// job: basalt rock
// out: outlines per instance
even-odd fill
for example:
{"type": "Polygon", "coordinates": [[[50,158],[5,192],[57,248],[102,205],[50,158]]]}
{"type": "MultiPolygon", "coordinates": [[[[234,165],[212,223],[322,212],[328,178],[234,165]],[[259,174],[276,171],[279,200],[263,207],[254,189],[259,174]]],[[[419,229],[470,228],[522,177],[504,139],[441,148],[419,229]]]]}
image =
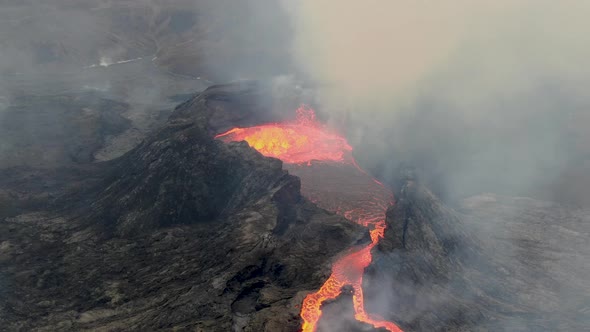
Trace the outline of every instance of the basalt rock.
{"type": "Polygon", "coordinates": [[[414,177],[405,177],[395,205],[387,211],[388,228],[374,255],[374,259],[365,279],[365,293],[369,310],[397,322],[407,331],[582,331],[589,322],[583,305],[590,297],[588,287],[582,286],[585,274],[589,272],[587,238],[588,230],[588,211],[530,199],[519,199],[489,195],[482,195],[465,200],[462,205],[454,209],[446,206],[414,177]]]}
{"type": "MultiPolygon", "coordinates": [[[[301,196],[299,179],[283,171],[281,161],[263,156],[243,142],[224,144],[213,139],[213,134],[224,128],[227,119],[245,124],[255,120],[244,114],[255,104],[260,90],[243,83],[212,88],[178,107],[165,125],[137,147],[120,158],[98,164],[66,182],[77,182],[76,186],[53,186],[52,196],[57,197],[47,209],[27,210],[3,219],[0,228],[0,325],[9,330],[36,330],[69,331],[75,330],[144,331],[157,329],[203,331],[296,331],[300,328],[299,306],[307,293],[320,287],[330,274],[331,263],[343,250],[367,240],[365,229],[319,208],[301,196]]],[[[17,176],[15,181],[5,181],[6,186],[15,186],[22,182],[17,176]]]]}
{"type": "Polygon", "coordinates": [[[153,230],[164,226],[212,221],[218,218],[227,216],[275,191],[282,196],[291,198],[287,204],[295,204],[300,197],[298,180],[282,169],[282,163],[279,159],[264,158],[244,142],[227,144],[214,140],[213,136],[233,123],[240,125],[259,123],[264,115],[268,119],[272,109],[267,98],[263,98],[264,89],[255,82],[244,82],[213,87],[176,108],[166,124],[137,147],[121,157],[105,164],[102,180],[84,190],[67,195],[59,203],[67,209],[76,208],[75,214],[83,215],[87,224],[98,225],[109,231],[125,236],[134,233],[153,230]],[[291,193],[285,193],[286,187],[291,193]]]}
{"type": "MultiPolygon", "coordinates": [[[[305,295],[318,289],[328,278],[333,261],[347,249],[367,241],[367,230],[319,208],[301,196],[299,180],[283,170],[280,160],[266,158],[243,143],[222,144],[212,137],[235,126],[247,126],[286,119],[275,108],[264,87],[251,81],[212,87],[177,107],[166,124],[125,155],[110,161],[55,169],[12,168],[0,170],[0,329],[12,331],[147,331],[151,330],[212,331],[296,331],[300,328],[299,307],[305,295]]],[[[590,211],[529,199],[482,195],[465,200],[461,206],[450,209],[418,181],[414,173],[408,170],[396,189],[397,203],[387,211],[387,232],[373,253],[375,259],[363,278],[366,310],[399,324],[405,331],[585,331],[590,324],[588,302],[590,211]]],[[[340,299],[326,305],[319,327],[323,332],[339,326],[356,332],[369,328],[351,319],[350,292],[345,291],[340,299]]]]}

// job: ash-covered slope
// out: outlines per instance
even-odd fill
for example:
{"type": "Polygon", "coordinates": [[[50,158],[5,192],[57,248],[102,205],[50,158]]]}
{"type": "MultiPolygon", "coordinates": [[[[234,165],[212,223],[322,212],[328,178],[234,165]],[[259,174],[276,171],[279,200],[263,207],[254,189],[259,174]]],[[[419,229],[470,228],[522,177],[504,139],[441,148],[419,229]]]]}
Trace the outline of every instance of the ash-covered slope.
{"type": "Polygon", "coordinates": [[[410,174],[405,179],[395,206],[388,211],[388,228],[375,253],[375,258],[365,281],[366,294],[371,300],[368,305],[371,310],[401,323],[407,331],[587,331],[590,324],[588,317],[590,290],[586,281],[590,268],[590,246],[589,211],[526,199],[502,198],[491,194],[467,199],[459,212],[447,207],[410,174]]]}
{"type": "Polygon", "coordinates": [[[77,179],[76,190],[62,193],[52,209],[3,219],[0,224],[0,325],[10,330],[152,330],[156,329],[210,331],[295,331],[300,327],[299,306],[305,294],[320,287],[330,273],[331,262],[345,249],[368,238],[365,230],[317,207],[300,196],[300,181],[282,169],[280,161],[264,157],[244,143],[225,144],[213,140],[212,133],[223,127],[226,120],[239,124],[254,120],[251,116],[270,112],[263,98],[258,98],[263,91],[257,84],[242,83],[233,85],[214,87],[177,108],[165,126],[123,157],[101,164],[101,170],[92,169],[80,175],[91,180],[77,179]]]}

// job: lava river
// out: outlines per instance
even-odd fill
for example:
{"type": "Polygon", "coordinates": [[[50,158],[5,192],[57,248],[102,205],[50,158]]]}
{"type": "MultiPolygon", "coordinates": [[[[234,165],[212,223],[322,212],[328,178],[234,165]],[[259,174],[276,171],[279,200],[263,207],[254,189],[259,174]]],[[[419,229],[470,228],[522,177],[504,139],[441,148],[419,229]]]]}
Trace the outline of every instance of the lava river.
{"type": "Polygon", "coordinates": [[[292,122],[275,123],[245,128],[234,128],[215,137],[227,141],[245,141],[264,155],[281,159],[290,173],[299,176],[302,182],[302,194],[322,208],[336,213],[369,229],[371,241],[367,246],[352,249],[333,264],[331,275],[319,290],[306,296],[301,307],[302,331],[307,332],[315,331],[319,320],[322,314],[321,307],[325,301],[334,299],[341,294],[343,286],[351,286],[353,290],[353,305],[356,320],[394,332],[402,331],[397,325],[365,312],[362,285],[364,270],[372,261],[372,250],[383,236],[386,227],[385,216],[387,207],[393,203],[393,195],[390,191],[360,168],[352,156],[352,148],[343,137],[316,122],[314,110],[302,105],[297,111],[297,120],[292,122]]]}

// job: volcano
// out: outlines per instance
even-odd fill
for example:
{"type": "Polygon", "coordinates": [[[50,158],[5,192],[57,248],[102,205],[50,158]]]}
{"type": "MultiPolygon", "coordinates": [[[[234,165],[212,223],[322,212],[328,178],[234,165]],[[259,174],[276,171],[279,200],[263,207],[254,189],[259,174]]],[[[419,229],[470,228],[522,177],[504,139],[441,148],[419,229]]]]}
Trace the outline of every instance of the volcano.
{"type": "Polygon", "coordinates": [[[132,330],[221,331],[365,331],[369,330],[440,331],[584,331],[589,325],[587,299],[589,211],[548,202],[488,194],[471,197],[453,208],[443,203],[421,182],[419,173],[409,167],[399,174],[395,194],[364,171],[352,153],[361,147],[352,147],[341,134],[323,126],[308,107],[299,108],[300,100],[277,108],[268,85],[246,81],[212,87],[176,107],[164,125],[127,153],[110,161],[57,168],[13,168],[0,170],[0,327],[10,331],[132,330]]]}
{"type": "Polygon", "coordinates": [[[306,294],[321,286],[330,273],[331,262],[345,250],[371,242],[365,229],[317,206],[301,195],[301,181],[284,170],[280,160],[263,156],[245,142],[225,143],[214,139],[213,135],[229,125],[256,124],[259,116],[272,119],[264,89],[254,82],[213,87],[176,108],[165,125],[133,150],[115,160],[62,171],[68,174],[60,177],[44,170],[6,171],[1,175],[3,192],[1,206],[13,206],[10,211],[3,209],[3,221],[0,225],[2,298],[0,308],[0,323],[10,330],[124,329],[129,330],[178,329],[190,328],[202,331],[297,331],[300,326],[300,307],[306,294]],[[29,185],[33,175],[38,185],[29,185]]]}

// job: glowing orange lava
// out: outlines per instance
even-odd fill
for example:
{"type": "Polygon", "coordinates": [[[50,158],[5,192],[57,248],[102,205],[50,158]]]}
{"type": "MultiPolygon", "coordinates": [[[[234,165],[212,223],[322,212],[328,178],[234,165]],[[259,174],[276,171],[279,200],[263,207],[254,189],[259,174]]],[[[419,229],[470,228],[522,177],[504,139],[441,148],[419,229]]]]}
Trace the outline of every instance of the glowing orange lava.
{"type": "Polygon", "coordinates": [[[297,121],[290,123],[276,123],[246,128],[234,128],[224,133],[217,135],[216,138],[222,138],[226,141],[246,141],[251,146],[266,156],[278,158],[287,163],[299,164],[313,160],[334,161],[344,161],[345,156],[350,154],[352,148],[343,137],[330,132],[315,121],[315,115],[312,109],[302,105],[297,111],[297,121]]]}
{"type": "Polygon", "coordinates": [[[393,332],[402,332],[397,325],[365,312],[362,285],[364,270],[372,261],[372,250],[384,235],[385,227],[385,213],[389,205],[393,203],[393,194],[359,167],[352,156],[352,148],[344,138],[330,131],[316,122],[314,110],[302,105],[297,111],[297,120],[293,122],[269,124],[246,128],[235,128],[215,137],[227,141],[245,141],[264,155],[281,159],[289,171],[302,179],[302,193],[321,207],[339,214],[352,221],[370,229],[371,243],[348,253],[333,264],[331,275],[318,291],[307,295],[302,303],[301,314],[303,321],[302,332],[314,332],[322,314],[321,307],[324,302],[336,298],[341,294],[343,286],[350,285],[353,290],[353,304],[356,320],[393,332]],[[312,167],[312,161],[319,161],[312,167]]]}

